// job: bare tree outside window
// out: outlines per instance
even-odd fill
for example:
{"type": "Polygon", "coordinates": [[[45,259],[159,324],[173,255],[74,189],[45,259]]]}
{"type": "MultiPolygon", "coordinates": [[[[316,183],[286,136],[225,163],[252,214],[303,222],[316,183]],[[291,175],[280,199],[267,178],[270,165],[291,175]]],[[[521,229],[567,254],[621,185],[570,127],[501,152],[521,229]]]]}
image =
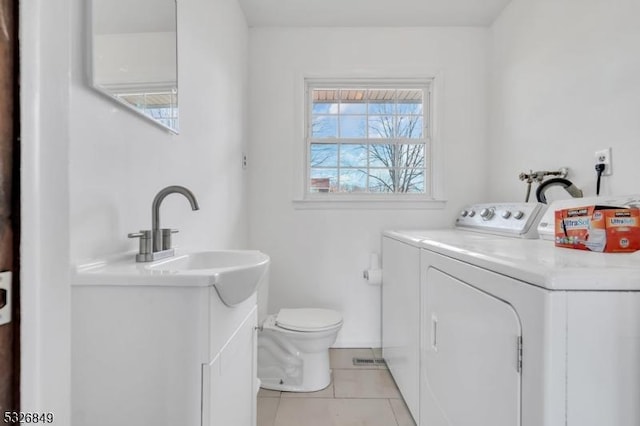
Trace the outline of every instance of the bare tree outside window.
{"type": "MultiPolygon", "coordinates": [[[[379,192],[407,193],[412,192],[423,192],[424,181],[425,153],[424,144],[395,143],[373,144],[369,146],[370,154],[374,163],[383,165],[387,174],[382,178],[369,172],[369,177],[378,183],[379,192]]],[[[387,104],[373,104],[377,106],[370,109],[378,115],[371,116],[369,130],[371,137],[387,140],[403,140],[421,138],[423,130],[422,125],[423,120],[422,111],[422,98],[417,102],[387,104]],[[404,115],[394,114],[393,107],[401,111],[404,115]]]]}
{"type": "Polygon", "coordinates": [[[311,192],[384,193],[425,193],[426,141],[425,134],[424,89],[360,89],[314,89],[311,111],[309,157],[311,192]],[[322,181],[322,190],[313,186],[322,181]]]}

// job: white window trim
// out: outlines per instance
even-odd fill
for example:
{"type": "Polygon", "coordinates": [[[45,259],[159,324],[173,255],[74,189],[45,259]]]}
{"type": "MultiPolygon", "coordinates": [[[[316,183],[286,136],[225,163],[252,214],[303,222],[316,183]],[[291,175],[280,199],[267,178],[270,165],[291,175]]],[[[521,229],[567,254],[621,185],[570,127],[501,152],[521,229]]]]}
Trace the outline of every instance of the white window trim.
{"type": "Polygon", "coordinates": [[[298,209],[442,209],[447,205],[444,196],[442,176],[444,168],[443,150],[440,136],[443,84],[443,77],[441,73],[435,73],[427,76],[366,76],[359,78],[352,76],[343,77],[331,76],[326,78],[321,76],[301,75],[296,79],[297,83],[295,90],[296,97],[294,119],[295,123],[293,158],[294,169],[293,206],[298,209]],[[430,100],[429,111],[430,133],[429,144],[430,154],[427,159],[426,167],[431,169],[430,194],[360,194],[356,195],[347,193],[317,194],[308,192],[308,163],[307,130],[308,108],[306,92],[307,84],[317,82],[340,85],[357,84],[366,84],[369,80],[378,83],[386,79],[390,83],[423,84],[430,81],[430,100]]]}

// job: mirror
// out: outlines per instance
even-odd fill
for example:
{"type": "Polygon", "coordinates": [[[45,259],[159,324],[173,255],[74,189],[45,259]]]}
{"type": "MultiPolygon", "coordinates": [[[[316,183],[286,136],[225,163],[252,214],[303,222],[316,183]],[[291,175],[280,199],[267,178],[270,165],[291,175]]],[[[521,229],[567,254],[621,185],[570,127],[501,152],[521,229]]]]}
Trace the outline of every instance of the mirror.
{"type": "Polygon", "coordinates": [[[90,74],[93,87],[105,95],[150,119],[155,123],[173,132],[178,133],[177,41],[176,0],[91,0],[91,41],[92,49],[90,74]]]}

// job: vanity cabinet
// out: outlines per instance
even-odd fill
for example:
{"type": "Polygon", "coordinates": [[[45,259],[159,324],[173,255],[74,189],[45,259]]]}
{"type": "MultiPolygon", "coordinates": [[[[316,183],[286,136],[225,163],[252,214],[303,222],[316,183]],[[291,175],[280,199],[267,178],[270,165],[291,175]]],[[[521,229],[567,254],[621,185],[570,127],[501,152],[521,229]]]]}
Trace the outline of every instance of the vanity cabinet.
{"type": "Polygon", "coordinates": [[[163,426],[229,426],[255,426],[257,381],[256,374],[256,294],[231,308],[223,304],[213,286],[137,285],[84,285],[79,278],[72,286],[72,424],[78,426],[108,426],[129,424],[163,426]]]}
{"type": "Polygon", "coordinates": [[[257,359],[256,346],[256,329],[257,313],[254,309],[241,326],[234,334],[224,347],[209,364],[203,366],[203,426],[256,425],[256,395],[258,388],[256,373],[256,363],[257,359]]]}

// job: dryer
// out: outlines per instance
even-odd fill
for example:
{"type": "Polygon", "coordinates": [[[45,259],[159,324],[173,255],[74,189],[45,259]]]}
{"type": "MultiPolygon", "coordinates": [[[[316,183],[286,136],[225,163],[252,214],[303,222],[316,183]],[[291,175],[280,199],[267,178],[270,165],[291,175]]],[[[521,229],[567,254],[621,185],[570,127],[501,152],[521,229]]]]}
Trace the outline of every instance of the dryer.
{"type": "MultiPolygon", "coordinates": [[[[625,254],[594,253],[554,247],[553,242],[537,239],[510,238],[500,228],[500,222],[517,223],[513,213],[528,208],[509,205],[483,205],[463,209],[454,229],[384,232],[383,244],[383,357],[389,355],[389,366],[418,425],[425,426],[599,426],[603,425],[636,426],[640,424],[640,302],[640,252],[625,254]],[[418,279],[398,285],[397,248],[419,252],[418,279]],[[407,334],[408,323],[397,331],[402,313],[417,310],[406,318],[418,318],[417,332],[407,334]],[[401,298],[391,292],[409,287],[420,302],[411,302],[406,297],[402,309],[394,305],[401,298]],[[404,335],[404,352],[418,358],[408,366],[411,356],[398,357],[398,335],[404,335]],[[481,212],[494,210],[489,214],[468,216],[470,211],[481,212]],[[417,383],[406,381],[406,377],[417,377],[417,383]]],[[[550,222],[556,206],[551,204],[544,218],[533,219],[543,224],[550,222]]],[[[613,204],[635,203],[640,197],[606,200],[613,204]]],[[[595,200],[573,200],[573,205],[588,205],[595,200]]],[[[535,216],[527,211],[524,216],[535,216]]]]}
{"type": "Polygon", "coordinates": [[[383,345],[383,355],[391,372],[416,423],[420,422],[420,407],[421,381],[419,372],[424,352],[421,348],[421,334],[428,325],[421,325],[425,320],[421,308],[421,301],[425,292],[420,285],[424,259],[421,259],[422,241],[428,235],[436,235],[443,244],[449,243],[461,246],[467,241],[488,238],[537,238],[536,226],[545,210],[545,205],[534,203],[501,204],[484,204],[469,206],[462,211],[456,221],[456,225],[453,229],[424,231],[386,231],[383,237],[382,335],[383,345]],[[482,223],[482,228],[473,224],[482,223]]]}

